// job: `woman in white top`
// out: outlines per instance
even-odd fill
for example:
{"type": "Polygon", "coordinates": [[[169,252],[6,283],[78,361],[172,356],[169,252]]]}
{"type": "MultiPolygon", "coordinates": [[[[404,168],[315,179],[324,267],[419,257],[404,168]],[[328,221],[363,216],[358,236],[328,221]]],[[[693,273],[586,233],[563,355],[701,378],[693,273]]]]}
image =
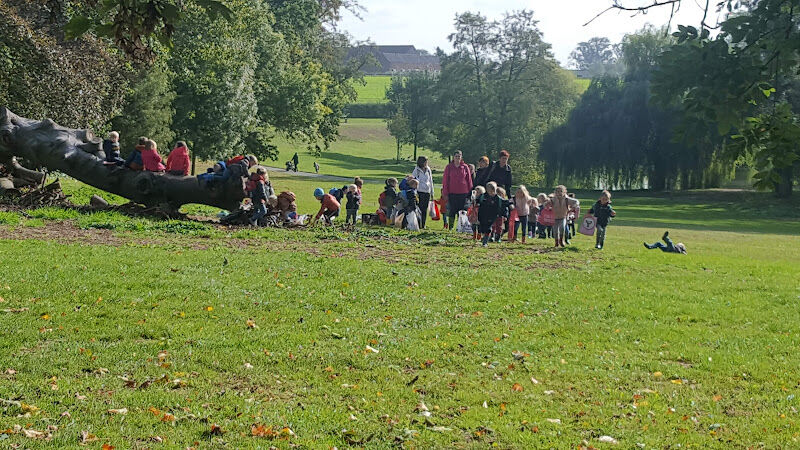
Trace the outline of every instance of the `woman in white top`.
{"type": "Polygon", "coordinates": [[[417,164],[411,174],[419,183],[417,190],[419,199],[419,206],[421,213],[420,229],[425,228],[425,225],[428,212],[429,203],[434,193],[434,187],[431,170],[428,164],[428,158],[424,156],[418,156],[417,164]]]}

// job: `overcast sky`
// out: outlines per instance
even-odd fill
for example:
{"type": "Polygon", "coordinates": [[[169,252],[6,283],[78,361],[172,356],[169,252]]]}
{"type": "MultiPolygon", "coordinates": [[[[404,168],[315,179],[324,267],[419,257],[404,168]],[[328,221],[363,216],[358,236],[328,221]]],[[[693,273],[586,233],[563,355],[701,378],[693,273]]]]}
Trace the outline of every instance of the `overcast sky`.
{"type": "MultiPolygon", "coordinates": [[[[438,47],[451,51],[447,36],[452,33],[455,13],[468,11],[478,12],[492,19],[501,19],[503,12],[522,9],[532,9],[546,40],[552,45],[555,56],[565,67],[570,52],[581,42],[595,36],[604,36],[616,43],[627,33],[635,31],[647,23],[660,26],[667,23],[670,11],[668,7],[657,8],[644,15],[631,17],[631,13],[609,11],[587,26],[582,25],[611,4],[610,0],[384,0],[360,0],[360,4],[368,10],[362,13],[362,21],[347,12],[339,29],[349,32],[357,40],[370,40],[377,45],[393,45],[410,44],[432,52],[438,47]]],[[[673,21],[673,29],[677,23],[683,24],[698,25],[702,17],[702,12],[695,0],[684,0],[684,4],[673,21]]],[[[653,0],[627,0],[627,4],[648,4],[653,0]]]]}

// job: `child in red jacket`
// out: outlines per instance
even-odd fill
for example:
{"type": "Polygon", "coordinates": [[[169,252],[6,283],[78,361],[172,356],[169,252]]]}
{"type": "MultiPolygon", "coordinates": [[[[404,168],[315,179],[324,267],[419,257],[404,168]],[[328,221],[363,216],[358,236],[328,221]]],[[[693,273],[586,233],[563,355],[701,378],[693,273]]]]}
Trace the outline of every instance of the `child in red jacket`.
{"type": "Polygon", "coordinates": [[[340,208],[340,204],[332,194],[325,194],[322,188],[316,188],[314,192],[315,198],[321,202],[321,208],[311,222],[312,226],[320,217],[324,217],[324,221],[326,225],[331,225],[334,217],[338,216],[340,208]]]}
{"type": "Polygon", "coordinates": [[[167,159],[166,170],[168,174],[179,176],[188,176],[190,169],[190,160],[187,146],[184,141],[178,141],[175,148],[170,153],[167,159]]]}
{"type": "Polygon", "coordinates": [[[145,148],[142,152],[142,160],[145,171],[158,172],[164,172],[166,168],[162,163],[162,158],[158,153],[155,141],[148,139],[145,144],[145,148]]]}

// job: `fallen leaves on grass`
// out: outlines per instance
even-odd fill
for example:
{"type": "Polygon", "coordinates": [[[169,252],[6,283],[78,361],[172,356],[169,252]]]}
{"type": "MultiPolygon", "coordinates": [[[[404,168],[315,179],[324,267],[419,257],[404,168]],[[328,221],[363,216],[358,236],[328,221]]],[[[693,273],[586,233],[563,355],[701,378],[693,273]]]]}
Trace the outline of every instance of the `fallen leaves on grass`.
{"type": "Polygon", "coordinates": [[[1,311],[5,313],[18,313],[25,312],[29,310],[29,308],[25,307],[21,308],[8,308],[0,310],[1,311]]]}
{"type": "Polygon", "coordinates": [[[379,350],[376,349],[368,345],[366,345],[365,349],[365,353],[379,353],[379,350]]]}
{"type": "Polygon", "coordinates": [[[213,306],[207,306],[203,309],[208,312],[214,311],[213,310],[213,306]]]}
{"type": "Polygon", "coordinates": [[[128,409],[126,408],[120,408],[118,409],[109,409],[106,411],[110,414],[115,415],[124,415],[128,413],[128,409]]]}
{"type": "Polygon", "coordinates": [[[512,387],[511,388],[512,391],[517,392],[522,392],[524,389],[522,385],[518,383],[514,383],[512,387]]]}
{"type": "Polygon", "coordinates": [[[98,439],[94,434],[88,433],[90,432],[86,430],[82,430],[79,436],[79,443],[82,444],[87,444],[95,441],[98,439]]]}
{"type": "Polygon", "coordinates": [[[223,435],[226,431],[223,431],[220,426],[216,424],[212,424],[210,429],[209,434],[213,436],[219,436],[223,435]]]}
{"type": "Polygon", "coordinates": [[[277,439],[284,440],[289,440],[296,434],[288,427],[283,427],[277,430],[272,426],[267,426],[260,424],[254,424],[251,428],[251,434],[255,437],[261,437],[273,440],[277,439]]]}
{"type": "Polygon", "coordinates": [[[257,329],[258,327],[258,326],[252,318],[251,318],[247,320],[246,323],[247,328],[252,329],[257,329]]]}

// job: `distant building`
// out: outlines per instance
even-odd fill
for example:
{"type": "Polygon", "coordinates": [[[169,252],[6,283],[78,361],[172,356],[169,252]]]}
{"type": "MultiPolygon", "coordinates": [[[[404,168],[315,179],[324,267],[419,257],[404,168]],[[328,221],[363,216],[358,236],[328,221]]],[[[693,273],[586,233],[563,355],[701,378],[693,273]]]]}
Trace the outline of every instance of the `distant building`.
{"type": "Polygon", "coordinates": [[[439,72],[441,68],[439,58],[423,50],[418,50],[412,45],[365,46],[351,48],[348,52],[346,59],[352,59],[360,57],[366,54],[371,54],[378,64],[368,64],[361,68],[366,75],[391,75],[397,73],[419,71],[439,72]]]}

